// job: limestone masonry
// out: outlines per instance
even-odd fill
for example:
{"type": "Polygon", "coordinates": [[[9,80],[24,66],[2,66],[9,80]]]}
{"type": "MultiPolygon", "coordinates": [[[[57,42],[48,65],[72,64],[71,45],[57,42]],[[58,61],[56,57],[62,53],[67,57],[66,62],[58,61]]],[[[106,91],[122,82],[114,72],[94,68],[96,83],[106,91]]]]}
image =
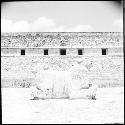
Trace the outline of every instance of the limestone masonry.
{"type": "Polygon", "coordinates": [[[34,32],[26,32],[22,33],[1,33],[1,65],[2,69],[1,73],[2,79],[2,87],[28,87],[33,84],[35,80],[35,76],[39,71],[44,70],[43,66],[47,65],[55,70],[67,70],[71,67],[74,62],[77,62],[81,66],[87,67],[88,71],[86,74],[89,79],[100,87],[111,86],[123,86],[123,33],[121,32],[77,32],[79,33],[73,32],[34,32]]]}

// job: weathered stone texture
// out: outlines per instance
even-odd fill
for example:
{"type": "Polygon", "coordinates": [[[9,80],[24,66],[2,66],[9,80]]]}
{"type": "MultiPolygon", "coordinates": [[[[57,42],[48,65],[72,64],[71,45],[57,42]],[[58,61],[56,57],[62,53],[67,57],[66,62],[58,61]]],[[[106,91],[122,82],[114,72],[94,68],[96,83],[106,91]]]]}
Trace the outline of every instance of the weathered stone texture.
{"type": "MultiPolygon", "coordinates": [[[[115,56],[109,56],[111,57],[103,56],[105,57],[100,56],[94,57],[96,56],[87,56],[80,58],[82,57],[76,56],[71,57],[59,56],[39,56],[30,57],[32,56],[29,56],[25,57],[2,57],[1,61],[1,76],[2,80],[3,80],[7,79],[11,81],[15,79],[17,82],[17,78],[20,81],[24,80],[27,81],[26,79],[33,79],[35,80],[36,75],[41,71],[46,70],[43,68],[46,64],[47,65],[54,70],[59,70],[57,71],[63,70],[67,70],[71,68],[74,63],[78,63],[81,67],[83,66],[87,68],[88,70],[87,76],[93,83],[98,85],[99,87],[108,86],[123,86],[123,63],[123,57],[115,56]]],[[[6,86],[5,85],[2,81],[2,87],[6,86]]],[[[32,85],[32,80],[31,83],[30,85],[32,85]]]]}
{"type": "Polygon", "coordinates": [[[102,53],[100,48],[84,48],[84,54],[87,55],[101,55],[102,53]]]}
{"type": "Polygon", "coordinates": [[[60,55],[59,49],[57,48],[52,48],[48,50],[48,54],[51,55],[56,55],[54,56],[59,55],[60,55]]]}
{"type": "MultiPolygon", "coordinates": [[[[2,87],[27,87],[31,86],[36,82],[36,78],[37,74],[41,71],[48,70],[48,68],[52,68],[53,70],[60,71],[64,71],[68,70],[76,63],[82,67],[86,67],[89,72],[85,73],[92,83],[96,84],[100,87],[115,86],[123,86],[123,65],[124,67],[123,58],[123,34],[119,32],[102,32],[98,33],[94,32],[90,33],[91,32],[81,33],[60,33],[56,32],[54,33],[2,33],[1,38],[1,63],[1,67],[2,87]],[[65,47],[66,51],[66,55],[60,55],[60,49],[65,47]],[[102,55],[102,48],[107,49],[107,55],[102,55]],[[83,49],[83,55],[78,55],[78,49],[83,49]],[[25,55],[21,55],[21,49],[25,49],[25,55]],[[44,55],[44,49],[48,49],[48,55],[44,55]]],[[[78,78],[84,73],[80,72],[78,78]]]]}
{"type": "Polygon", "coordinates": [[[108,48],[108,55],[119,55],[117,54],[122,55],[123,55],[123,47],[119,47],[121,48],[108,48]]]}
{"type": "Polygon", "coordinates": [[[28,56],[37,55],[35,56],[43,55],[43,49],[38,49],[31,48],[27,49],[24,50],[26,50],[25,54],[26,52],[26,56],[28,56]]]}
{"type": "Polygon", "coordinates": [[[20,56],[20,50],[18,49],[9,49],[5,48],[3,49],[2,47],[1,52],[1,56],[20,56]]]}
{"type": "Polygon", "coordinates": [[[79,33],[60,33],[56,32],[52,33],[39,33],[35,32],[37,33],[2,33],[1,38],[1,46],[4,47],[19,47],[17,48],[26,47],[36,47],[34,48],[43,47],[47,47],[51,48],[52,47],[71,47],[76,48],[86,47],[90,47],[94,48],[98,47],[119,47],[117,46],[121,47],[123,44],[123,33],[121,32],[91,32],[85,33],[87,32],[79,33]]]}

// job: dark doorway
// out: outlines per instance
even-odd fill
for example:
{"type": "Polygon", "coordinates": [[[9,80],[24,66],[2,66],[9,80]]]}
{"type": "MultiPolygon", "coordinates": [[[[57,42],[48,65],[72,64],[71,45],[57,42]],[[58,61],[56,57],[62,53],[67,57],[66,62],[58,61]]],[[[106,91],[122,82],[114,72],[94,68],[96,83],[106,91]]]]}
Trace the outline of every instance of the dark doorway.
{"type": "Polygon", "coordinates": [[[78,55],[82,55],[83,54],[82,49],[78,49],[78,55]]]}
{"type": "Polygon", "coordinates": [[[21,55],[25,55],[25,50],[23,50],[25,49],[21,50],[21,55]]]}
{"type": "Polygon", "coordinates": [[[44,55],[48,55],[48,49],[44,49],[44,55]]]}
{"type": "Polygon", "coordinates": [[[60,55],[66,55],[66,49],[60,49],[60,55]]]}
{"type": "Polygon", "coordinates": [[[102,49],[102,55],[107,55],[107,49],[102,49]]]}

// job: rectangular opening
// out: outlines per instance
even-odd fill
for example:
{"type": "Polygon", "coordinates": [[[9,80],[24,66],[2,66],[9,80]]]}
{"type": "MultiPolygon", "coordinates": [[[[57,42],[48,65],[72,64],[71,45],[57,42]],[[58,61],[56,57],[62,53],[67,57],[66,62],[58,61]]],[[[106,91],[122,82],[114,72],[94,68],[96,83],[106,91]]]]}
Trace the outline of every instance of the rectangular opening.
{"type": "Polygon", "coordinates": [[[66,55],[66,49],[60,49],[60,55],[66,55]]]}
{"type": "Polygon", "coordinates": [[[44,49],[44,55],[48,55],[48,49],[44,49]]]}
{"type": "Polygon", "coordinates": [[[102,55],[107,55],[107,49],[102,49],[102,55]]]}
{"type": "Polygon", "coordinates": [[[25,55],[25,50],[23,48],[21,51],[21,55],[25,55]]]}
{"type": "Polygon", "coordinates": [[[82,55],[83,54],[82,49],[78,49],[78,55],[82,55]]]}

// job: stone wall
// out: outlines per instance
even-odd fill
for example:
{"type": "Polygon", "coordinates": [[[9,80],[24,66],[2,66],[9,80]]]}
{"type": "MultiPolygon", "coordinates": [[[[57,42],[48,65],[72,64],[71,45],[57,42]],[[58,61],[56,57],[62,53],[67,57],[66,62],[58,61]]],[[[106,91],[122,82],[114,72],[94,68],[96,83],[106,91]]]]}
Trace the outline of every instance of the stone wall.
{"type": "Polygon", "coordinates": [[[1,48],[1,56],[20,56],[20,49],[16,48],[18,49],[14,49],[8,48],[10,49],[5,48],[1,48]]]}
{"type": "MultiPolygon", "coordinates": [[[[78,49],[82,49],[83,53],[83,55],[87,56],[96,55],[94,56],[98,55],[102,55],[102,48],[65,48],[66,50],[66,55],[68,55],[77,56],[78,54],[78,49]]],[[[1,55],[4,56],[21,56],[21,47],[20,49],[18,48],[1,48],[1,55]]],[[[39,56],[44,55],[44,50],[45,48],[22,48],[25,50],[25,56],[39,56]]],[[[123,55],[123,48],[121,47],[117,48],[106,48],[107,50],[107,55],[123,55]]],[[[48,49],[48,55],[56,55],[54,56],[60,55],[60,49],[62,48],[47,48],[45,49],[48,49]]]]}
{"type": "Polygon", "coordinates": [[[78,55],[78,49],[76,48],[70,48],[66,49],[66,52],[67,50],[66,55],[70,55],[74,56],[78,55]]]}
{"type": "Polygon", "coordinates": [[[25,49],[25,53],[27,57],[28,56],[37,55],[35,56],[43,55],[43,49],[41,49],[29,48],[30,49],[25,49]]]}
{"type": "Polygon", "coordinates": [[[121,32],[83,32],[77,33],[73,32],[67,33],[56,32],[52,33],[51,32],[47,33],[39,33],[36,32],[32,33],[2,33],[1,38],[1,47],[11,47],[26,48],[26,47],[30,48],[46,47],[50,48],[55,47],[59,48],[62,47],[63,48],[67,47],[80,48],[84,47],[88,48],[90,47],[94,48],[107,47],[119,47],[123,46],[123,33],[121,32]]]}
{"type": "Polygon", "coordinates": [[[87,55],[102,55],[102,49],[98,48],[85,48],[84,50],[84,54],[87,55]]]}
{"type": "Polygon", "coordinates": [[[56,55],[54,56],[59,55],[60,55],[59,49],[55,48],[57,49],[53,48],[50,48],[48,51],[48,55],[56,55]]]}
{"type": "Polygon", "coordinates": [[[78,56],[35,56],[11,57],[1,57],[1,73],[2,87],[28,87],[35,83],[36,81],[36,76],[40,71],[44,71],[45,69],[46,64],[54,70],[59,71],[66,70],[70,69],[75,62],[79,64],[81,67],[83,66],[87,68],[88,69],[87,76],[93,84],[97,84],[100,87],[122,86],[124,86],[124,82],[123,78],[124,74],[123,68],[124,70],[123,56],[112,55],[108,56],[86,56],[82,57],[78,56]]]}
{"type": "Polygon", "coordinates": [[[108,51],[108,55],[123,55],[123,47],[119,47],[121,48],[109,48],[108,51]]]}
{"type": "Polygon", "coordinates": [[[90,81],[96,84],[100,87],[111,86],[124,86],[123,77],[123,69],[124,65],[123,60],[123,37],[122,33],[118,32],[102,32],[98,33],[94,32],[78,33],[58,33],[56,32],[54,33],[2,33],[1,38],[1,67],[2,87],[28,87],[33,85],[36,81],[36,76],[40,71],[44,71],[46,64],[53,69],[58,71],[67,70],[71,68],[73,63],[77,63],[81,66],[85,67],[89,70],[86,74],[90,81]],[[67,52],[66,51],[66,56],[60,55],[60,48],[65,48],[67,52]],[[102,48],[108,48],[107,55],[102,55],[102,48]],[[83,55],[78,55],[78,50],[79,48],[83,50],[83,55]],[[44,56],[44,49],[48,49],[48,55],[44,56]],[[25,55],[21,55],[21,49],[25,49],[25,55]]]}

